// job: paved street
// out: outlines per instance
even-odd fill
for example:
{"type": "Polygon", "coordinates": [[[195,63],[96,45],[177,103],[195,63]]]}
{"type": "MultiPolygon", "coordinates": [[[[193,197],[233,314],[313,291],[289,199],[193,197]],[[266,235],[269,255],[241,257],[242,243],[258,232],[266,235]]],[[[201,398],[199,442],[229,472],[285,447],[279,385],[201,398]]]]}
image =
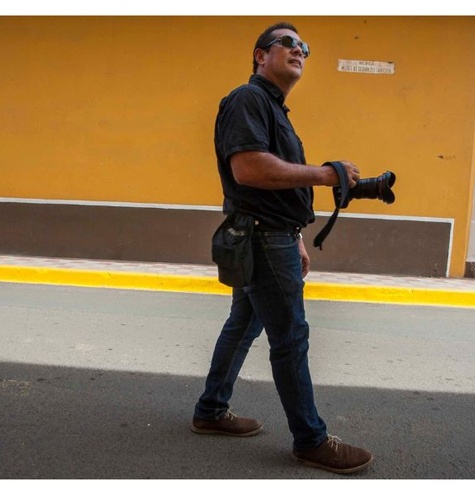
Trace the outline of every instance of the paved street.
{"type": "MultiPolygon", "coordinates": [[[[232,406],[235,412],[261,419],[266,427],[261,435],[246,439],[194,435],[189,428],[194,404],[201,391],[216,336],[228,311],[228,296],[0,283],[0,478],[97,479],[334,479],[340,476],[300,466],[290,459],[291,436],[271,378],[267,344],[264,334],[255,343],[238,381],[232,406]]],[[[312,327],[310,361],[320,415],[326,419],[331,433],[374,451],[376,462],[365,472],[351,477],[359,479],[473,479],[475,475],[473,412],[475,408],[475,328],[474,309],[320,301],[307,301],[307,317],[312,327]]]]}

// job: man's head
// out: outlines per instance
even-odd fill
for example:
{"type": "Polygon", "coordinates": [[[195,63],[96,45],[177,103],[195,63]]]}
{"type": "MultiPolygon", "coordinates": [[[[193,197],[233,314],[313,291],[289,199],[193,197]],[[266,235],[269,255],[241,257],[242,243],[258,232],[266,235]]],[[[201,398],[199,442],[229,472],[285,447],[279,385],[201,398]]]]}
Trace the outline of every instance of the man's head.
{"type": "Polygon", "coordinates": [[[306,58],[309,54],[309,49],[307,44],[300,39],[297,29],[292,24],[286,23],[278,23],[266,29],[258,38],[255,45],[253,55],[253,73],[261,74],[277,83],[280,81],[293,84],[301,77],[303,70],[306,58]]]}

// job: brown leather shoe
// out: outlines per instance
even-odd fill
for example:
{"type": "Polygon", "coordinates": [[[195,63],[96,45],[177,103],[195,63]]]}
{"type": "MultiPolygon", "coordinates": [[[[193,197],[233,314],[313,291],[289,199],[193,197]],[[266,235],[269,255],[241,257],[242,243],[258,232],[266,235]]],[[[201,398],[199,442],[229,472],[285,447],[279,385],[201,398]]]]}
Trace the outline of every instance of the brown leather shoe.
{"type": "Polygon", "coordinates": [[[373,460],[373,455],[369,452],[363,449],[342,443],[338,437],[329,435],[326,441],[317,448],[299,451],[295,450],[292,453],[293,459],[305,465],[322,469],[328,471],[341,474],[347,474],[356,472],[365,468],[371,464],[373,460]]]}
{"type": "Polygon", "coordinates": [[[201,434],[219,434],[240,437],[248,437],[256,435],[261,431],[263,427],[261,423],[253,419],[239,417],[230,411],[228,410],[224,416],[217,420],[205,420],[194,417],[191,429],[193,432],[201,434]]]}

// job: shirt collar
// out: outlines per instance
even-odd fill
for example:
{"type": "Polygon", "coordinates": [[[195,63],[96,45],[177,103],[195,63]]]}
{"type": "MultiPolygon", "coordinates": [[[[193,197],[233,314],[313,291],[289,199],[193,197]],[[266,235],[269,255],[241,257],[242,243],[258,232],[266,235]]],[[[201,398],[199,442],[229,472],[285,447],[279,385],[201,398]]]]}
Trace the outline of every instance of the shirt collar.
{"type": "Polygon", "coordinates": [[[290,110],[284,103],[285,97],[283,93],[280,88],[268,79],[261,75],[257,74],[252,74],[249,80],[249,84],[254,84],[260,86],[270,93],[273,98],[280,104],[286,113],[290,110]]]}

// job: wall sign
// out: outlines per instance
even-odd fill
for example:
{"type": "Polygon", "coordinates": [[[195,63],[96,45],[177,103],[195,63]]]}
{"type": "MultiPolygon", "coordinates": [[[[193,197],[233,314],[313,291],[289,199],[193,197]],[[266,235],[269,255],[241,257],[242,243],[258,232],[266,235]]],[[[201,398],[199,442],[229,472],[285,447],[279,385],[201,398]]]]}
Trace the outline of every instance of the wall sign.
{"type": "Polygon", "coordinates": [[[395,63],[393,62],[370,61],[356,60],[352,60],[338,59],[338,71],[343,72],[361,73],[376,74],[395,74],[395,63]]]}

